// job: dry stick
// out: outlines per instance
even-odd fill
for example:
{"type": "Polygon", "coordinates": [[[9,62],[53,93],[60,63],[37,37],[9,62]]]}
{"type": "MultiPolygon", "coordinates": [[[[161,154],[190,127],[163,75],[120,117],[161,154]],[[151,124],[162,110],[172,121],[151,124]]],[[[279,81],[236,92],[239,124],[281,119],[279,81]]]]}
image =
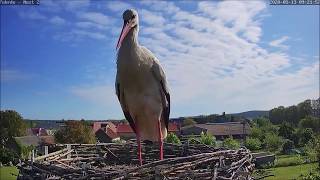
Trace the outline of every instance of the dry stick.
{"type": "Polygon", "coordinates": [[[67,167],[73,169],[77,169],[73,167],[62,162],[58,160],[55,162],[57,162],[67,167]]]}
{"type": "Polygon", "coordinates": [[[46,155],[40,156],[35,158],[35,161],[41,160],[55,155],[62,153],[65,151],[67,151],[66,147],[65,149],[60,150],[52,153],[50,153],[46,155]]]}
{"type": "Polygon", "coordinates": [[[54,158],[49,160],[48,162],[55,161],[61,158],[62,157],[63,157],[73,152],[75,150],[73,149],[63,154],[59,154],[58,156],[54,158]]]}

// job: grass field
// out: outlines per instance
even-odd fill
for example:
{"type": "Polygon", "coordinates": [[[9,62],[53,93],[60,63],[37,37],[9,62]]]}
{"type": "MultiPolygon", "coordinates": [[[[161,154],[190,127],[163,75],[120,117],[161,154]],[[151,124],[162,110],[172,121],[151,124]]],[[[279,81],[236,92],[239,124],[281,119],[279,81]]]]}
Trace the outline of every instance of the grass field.
{"type": "Polygon", "coordinates": [[[11,175],[11,173],[18,175],[18,169],[14,166],[3,166],[5,167],[0,167],[0,180],[14,180],[18,177],[11,175]]]}
{"type": "Polygon", "coordinates": [[[272,177],[265,178],[268,180],[289,180],[298,178],[301,174],[307,174],[311,171],[316,169],[317,165],[317,163],[313,163],[309,164],[304,164],[295,166],[281,167],[266,169],[276,176],[272,177]]]}
{"type": "Polygon", "coordinates": [[[285,167],[294,165],[295,166],[301,164],[305,163],[304,162],[304,158],[302,156],[296,155],[278,155],[276,159],[275,166],[276,167],[285,167]]]}

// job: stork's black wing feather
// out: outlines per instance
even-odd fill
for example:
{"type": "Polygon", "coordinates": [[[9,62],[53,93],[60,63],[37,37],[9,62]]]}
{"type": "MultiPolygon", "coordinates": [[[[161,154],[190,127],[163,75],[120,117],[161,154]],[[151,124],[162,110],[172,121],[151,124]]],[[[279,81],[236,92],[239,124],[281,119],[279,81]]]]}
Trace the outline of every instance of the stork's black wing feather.
{"type": "Polygon", "coordinates": [[[167,105],[164,104],[163,107],[163,111],[162,115],[167,129],[168,130],[169,119],[170,113],[170,96],[169,92],[167,92],[163,82],[161,80],[160,85],[161,83],[161,88],[163,92],[165,95],[167,101],[167,105]]]}
{"type": "Polygon", "coordinates": [[[153,65],[152,68],[152,72],[154,76],[159,82],[160,88],[160,92],[162,96],[165,96],[162,99],[162,104],[163,108],[162,117],[165,123],[167,130],[168,130],[169,119],[170,113],[170,94],[168,89],[167,82],[165,75],[162,68],[157,60],[155,60],[153,65]]]}
{"type": "Polygon", "coordinates": [[[125,103],[124,96],[120,90],[120,84],[116,82],[116,93],[119,101],[122,107],[123,112],[126,119],[129,123],[129,124],[135,133],[136,133],[136,129],[135,124],[130,114],[126,109],[125,107],[125,103]],[[121,96],[122,94],[122,98],[121,96]]]}

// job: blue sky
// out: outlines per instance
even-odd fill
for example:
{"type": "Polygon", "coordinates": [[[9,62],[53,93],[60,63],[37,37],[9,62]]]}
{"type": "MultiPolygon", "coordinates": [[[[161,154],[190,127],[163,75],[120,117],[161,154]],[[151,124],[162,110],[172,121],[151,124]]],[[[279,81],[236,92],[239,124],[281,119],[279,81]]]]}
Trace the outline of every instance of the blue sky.
{"type": "Polygon", "coordinates": [[[216,2],[194,1],[163,1],[159,2],[147,1],[97,1],[91,0],[75,1],[58,1],[42,0],[40,6],[1,6],[1,109],[14,109],[21,113],[24,118],[37,119],[122,119],[123,115],[115,95],[114,86],[116,58],[115,46],[122,26],[122,12],[129,7],[138,10],[140,22],[139,42],[151,50],[158,57],[166,72],[169,82],[172,99],[172,117],[226,112],[230,113],[257,109],[266,110],[281,105],[291,105],[310,98],[319,97],[319,6],[270,6],[267,1],[232,1],[216,2]]]}

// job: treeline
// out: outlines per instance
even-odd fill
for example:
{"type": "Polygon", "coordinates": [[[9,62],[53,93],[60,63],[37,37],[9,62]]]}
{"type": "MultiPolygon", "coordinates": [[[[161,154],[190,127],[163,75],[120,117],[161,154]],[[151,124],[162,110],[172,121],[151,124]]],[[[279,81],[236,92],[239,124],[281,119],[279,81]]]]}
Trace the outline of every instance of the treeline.
{"type": "Polygon", "coordinates": [[[304,100],[306,101],[300,103],[297,105],[293,105],[288,107],[280,106],[276,108],[271,109],[269,113],[270,119],[273,124],[281,124],[284,122],[286,122],[294,126],[297,126],[300,120],[305,118],[308,116],[317,116],[319,109],[319,107],[312,107],[312,105],[311,100],[304,100]]]}

